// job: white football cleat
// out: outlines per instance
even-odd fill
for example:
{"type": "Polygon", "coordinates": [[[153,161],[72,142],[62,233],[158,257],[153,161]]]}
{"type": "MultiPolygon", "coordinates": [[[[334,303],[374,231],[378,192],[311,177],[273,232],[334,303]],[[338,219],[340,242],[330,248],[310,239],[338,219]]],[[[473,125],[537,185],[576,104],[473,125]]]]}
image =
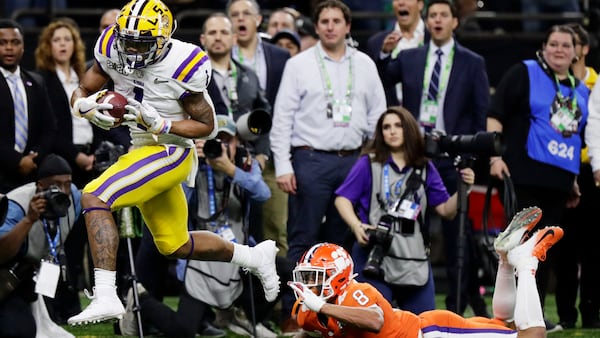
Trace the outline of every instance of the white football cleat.
{"type": "Polygon", "coordinates": [[[116,287],[94,287],[93,295],[90,296],[86,289],[86,296],[92,300],[85,310],[78,314],[68,319],[68,324],[74,326],[78,325],[93,324],[115,319],[122,319],[125,309],[116,292],[116,287]]]}
{"type": "Polygon", "coordinates": [[[253,255],[260,255],[257,261],[260,262],[257,267],[252,267],[244,268],[259,278],[264,290],[266,300],[269,302],[273,302],[279,293],[280,287],[280,282],[279,275],[277,274],[275,262],[276,255],[279,250],[276,246],[275,241],[271,240],[265,240],[252,248],[251,253],[253,255]]]}
{"type": "Polygon", "coordinates": [[[529,262],[533,259],[539,261],[545,261],[547,250],[550,248],[563,237],[564,232],[559,226],[549,226],[537,231],[524,243],[510,250],[507,255],[509,264],[513,265],[518,271],[519,264],[524,264],[521,262],[529,262]]]}
{"type": "Polygon", "coordinates": [[[522,210],[515,215],[504,231],[500,233],[494,241],[494,247],[497,253],[507,253],[513,248],[525,242],[529,237],[530,232],[540,220],[542,215],[541,209],[537,207],[530,207],[522,210]]]}

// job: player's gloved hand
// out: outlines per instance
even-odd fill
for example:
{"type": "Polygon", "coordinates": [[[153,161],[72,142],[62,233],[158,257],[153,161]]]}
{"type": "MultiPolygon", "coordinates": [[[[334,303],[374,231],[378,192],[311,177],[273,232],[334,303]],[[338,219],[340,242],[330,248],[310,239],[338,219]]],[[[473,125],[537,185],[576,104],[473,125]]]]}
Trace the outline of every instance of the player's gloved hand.
{"type": "Polygon", "coordinates": [[[171,128],[171,121],[163,118],[156,110],[155,108],[144,102],[141,103],[133,99],[128,98],[128,102],[129,104],[124,107],[129,112],[123,116],[126,121],[131,121],[143,125],[150,132],[154,134],[165,134],[169,132],[171,128]]]}
{"type": "Polygon", "coordinates": [[[311,290],[302,283],[289,281],[288,284],[296,293],[302,300],[303,304],[311,310],[318,313],[326,302],[318,296],[311,290]]]}
{"type": "Polygon", "coordinates": [[[97,99],[104,94],[108,90],[104,89],[93,94],[87,97],[78,98],[74,103],[72,111],[72,115],[79,117],[84,117],[92,123],[101,128],[107,130],[113,127],[116,121],[114,117],[99,112],[99,110],[109,110],[113,108],[112,104],[108,103],[97,103],[97,99]]]}

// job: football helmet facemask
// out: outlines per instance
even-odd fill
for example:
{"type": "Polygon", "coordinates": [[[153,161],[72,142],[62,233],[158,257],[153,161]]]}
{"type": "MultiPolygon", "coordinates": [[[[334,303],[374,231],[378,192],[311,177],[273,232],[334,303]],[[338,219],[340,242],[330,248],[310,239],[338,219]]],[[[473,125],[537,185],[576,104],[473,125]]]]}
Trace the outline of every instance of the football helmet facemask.
{"type": "Polygon", "coordinates": [[[337,245],[329,243],[321,243],[313,246],[304,254],[293,271],[293,281],[301,283],[312,290],[320,297],[326,300],[334,296],[342,294],[355,276],[353,272],[354,265],[351,257],[345,249],[337,245]]]}
{"type": "Polygon", "coordinates": [[[117,22],[115,26],[116,45],[119,58],[125,69],[137,69],[145,67],[153,63],[159,58],[175,29],[172,14],[168,7],[164,3],[159,0],[133,0],[124,6],[117,18],[117,22]]]}

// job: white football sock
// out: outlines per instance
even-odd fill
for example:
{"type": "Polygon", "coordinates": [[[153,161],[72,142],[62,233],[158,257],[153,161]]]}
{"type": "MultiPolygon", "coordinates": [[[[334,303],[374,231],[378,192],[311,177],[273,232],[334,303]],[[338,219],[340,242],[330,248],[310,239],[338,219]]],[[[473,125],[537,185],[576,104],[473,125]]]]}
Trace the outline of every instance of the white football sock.
{"type": "Polygon", "coordinates": [[[232,257],[231,262],[245,268],[251,267],[250,265],[252,257],[251,254],[251,249],[249,246],[236,243],[233,243],[234,249],[232,257]]]}
{"type": "Polygon", "coordinates": [[[494,292],[492,302],[492,306],[494,317],[501,320],[511,322],[514,318],[517,288],[516,287],[515,271],[514,267],[507,262],[500,260],[497,273],[494,292]]]}
{"type": "Polygon", "coordinates": [[[536,283],[535,274],[538,264],[537,258],[532,256],[531,260],[527,259],[517,267],[518,284],[516,293],[517,299],[515,307],[515,324],[518,330],[522,330],[533,327],[545,327],[544,319],[539,294],[536,283]]]}
{"type": "Polygon", "coordinates": [[[94,268],[95,287],[116,287],[116,271],[111,271],[98,268],[94,268]]]}

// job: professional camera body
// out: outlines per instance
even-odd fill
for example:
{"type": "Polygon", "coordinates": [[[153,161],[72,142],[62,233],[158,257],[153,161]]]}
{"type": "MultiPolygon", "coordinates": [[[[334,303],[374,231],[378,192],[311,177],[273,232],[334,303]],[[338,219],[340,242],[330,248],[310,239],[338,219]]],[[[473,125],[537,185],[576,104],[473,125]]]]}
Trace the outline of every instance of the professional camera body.
{"type": "Polygon", "coordinates": [[[214,159],[220,157],[222,154],[222,146],[223,142],[219,139],[215,138],[214,139],[210,139],[205,142],[203,146],[203,152],[206,158],[209,159],[214,159]]]}
{"type": "Polygon", "coordinates": [[[47,201],[45,210],[41,216],[44,219],[51,220],[55,220],[60,218],[66,216],[71,203],[68,195],[61,191],[58,187],[54,185],[43,191],[43,198],[47,201]]]}
{"type": "Polygon", "coordinates": [[[386,255],[392,242],[394,235],[394,226],[399,220],[398,218],[388,214],[385,214],[381,216],[375,229],[368,229],[367,232],[371,249],[369,253],[367,261],[363,270],[363,274],[368,277],[375,278],[380,276],[381,272],[380,266],[383,259],[386,255]]]}
{"type": "Polygon", "coordinates": [[[121,155],[125,154],[126,150],[122,145],[116,145],[109,141],[102,141],[96,150],[94,154],[95,158],[94,164],[94,168],[96,172],[101,173],[105,171],[109,167],[116,162],[121,155]]]}
{"type": "Polygon", "coordinates": [[[425,134],[425,153],[427,157],[434,158],[452,156],[460,154],[470,154],[476,156],[498,156],[503,154],[504,150],[504,146],[502,134],[494,132],[479,132],[473,135],[447,135],[443,132],[438,130],[433,131],[425,134]]]}

